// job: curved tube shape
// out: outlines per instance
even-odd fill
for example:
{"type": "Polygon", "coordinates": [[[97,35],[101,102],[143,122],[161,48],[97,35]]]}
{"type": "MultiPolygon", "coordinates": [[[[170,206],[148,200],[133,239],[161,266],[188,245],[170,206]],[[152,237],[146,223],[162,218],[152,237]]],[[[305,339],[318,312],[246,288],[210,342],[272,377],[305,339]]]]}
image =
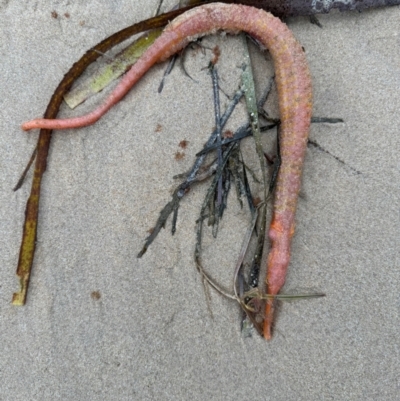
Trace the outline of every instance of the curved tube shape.
{"type": "MultiPolygon", "coordinates": [[[[267,285],[267,293],[272,296],[277,295],[284,283],[290,256],[290,245],[294,230],[294,219],[301,179],[301,175],[312,112],[312,91],[310,74],[303,49],[286,25],[277,18],[262,10],[242,5],[212,3],[188,11],[171,22],[163,33],[128,72],[102,105],[87,115],[69,119],[38,119],[24,123],[21,128],[28,130],[36,128],[55,129],[77,128],[93,124],[118,102],[147,71],[150,67],[176,53],[196,38],[222,30],[231,32],[244,31],[251,35],[269,49],[275,68],[281,122],[280,135],[281,164],[276,187],[272,222],[269,231],[271,246],[268,258],[267,285]]],[[[274,313],[273,298],[266,301],[264,325],[264,338],[270,339],[274,313]]]]}

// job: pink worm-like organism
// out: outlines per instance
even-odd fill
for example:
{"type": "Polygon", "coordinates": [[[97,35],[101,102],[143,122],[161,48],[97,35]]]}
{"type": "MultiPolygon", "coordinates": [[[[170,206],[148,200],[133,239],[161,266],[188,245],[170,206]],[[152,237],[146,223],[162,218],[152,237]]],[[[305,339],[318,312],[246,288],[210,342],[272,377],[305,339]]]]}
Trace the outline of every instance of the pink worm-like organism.
{"type": "MultiPolygon", "coordinates": [[[[93,124],[124,96],[130,89],[147,71],[150,67],[174,54],[183,48],[190,42],[201,36],[214,33],[219,30],[234,32],[245,31],[259,41],[269,50],[274,62],[281,120],[280,137],[281,165],[276,185],[273,216],[269,232],[271,247],[268,259],[267,280],[267,294],[273,296],[278,294],[285,281],[286,273],[290,258],[290,245],[294,230],[294,219],[301,178],[301,174],[310,124],[312,109],[312,91],[310,75],[303,49],[286,25],[277,18],[262,10],[247,6],[216,3],[195,8],[183,14],[170,23],[162,34],[129,71],[102,105],[89,114],[79,117],[67,119],[38,119],[24,123],[21,128],[28,130],[36,128],[47,129],[58,129],[77,128],[93,124]]],[[[273,298],[266,301],[263,335],[266,339],[270,339],[274,312],[273,298]]]]}

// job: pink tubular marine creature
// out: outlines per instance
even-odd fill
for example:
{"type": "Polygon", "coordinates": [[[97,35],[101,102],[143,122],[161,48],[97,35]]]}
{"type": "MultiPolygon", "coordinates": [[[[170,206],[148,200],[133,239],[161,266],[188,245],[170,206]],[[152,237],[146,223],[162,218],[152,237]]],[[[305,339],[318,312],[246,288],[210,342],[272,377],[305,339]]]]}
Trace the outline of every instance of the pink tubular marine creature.
{"type": "Polygon", "coordinates": [[[286,273],[290,258],[290,245],[294,230],[294,220],[301,179],[301,175],[312,113],[312,91],[310,75],[303,49],[286,25],[277,18],[262,10],[241,5],[213,3],[187,11],[169,24],[162,34],[129,71],[102,105],[87,115],[69,119],[39,119],[26,122],[21,126],[25,130],[40,128],[53,129],[77,128],[93,124],[100,118],[115,104],[122,99],[135,83],[156,63],[164,60],[180,50],[196,38],[222,30],[230,32],[244,31],[256,39],[269,50],[273,60],[276,73],[276,82],[279,99],[279,107],[281,123],[280,134],[281,165],[276,186],[272,220],[269,230],[269,237],[271,241],[271,248],[268,256],[267,277],[267,294],[272,297],[266,301],[263,335],[266,339],[270,339],[274,313],[273,296],[277,295],[285,282],[286,273]]]}

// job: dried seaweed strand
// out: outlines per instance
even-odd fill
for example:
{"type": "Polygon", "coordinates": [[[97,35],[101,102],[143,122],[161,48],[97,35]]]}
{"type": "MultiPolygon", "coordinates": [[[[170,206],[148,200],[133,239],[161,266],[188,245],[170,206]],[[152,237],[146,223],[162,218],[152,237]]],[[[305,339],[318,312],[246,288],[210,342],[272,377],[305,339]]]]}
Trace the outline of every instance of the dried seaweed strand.
{"type": "MultiPolygon", "coordinates": [[[[189,173],[186,174],[186,178],[175,190],[172,196],[172,200],[166,204],[160,213],[155,226],[152,230],[151,234],[146,238],[145,243],[137,257],[142,257],[159,233],[161,229],[165,227],[166,221],[171,213],[174,213],[172,225],[172,234],[175,233],[177,214],[180,200],[182,199],[192,185],[207,178],[217,170],[217,164],[209,166],[207,173],[201,175],[199,171],[205,160],[206,154],[198,156],[189,173]]],[[[240,88],[234,95],[226,110],[222,116],[220,123],[222,128],[223,128],[243,95],[243,92],[240,88]]],[[[207,147],[214,143],[217,134],[215,129],[211,134],[205,145],[207,147]]]]}
{"type": "Polygon", "coordinates": [[[213,199],[218,182],[233,150],[239,144],[235,143],[232,143],[223,151],[221,167],[222,168],[218,169],[213,179],[205,196],[201,210],[199,219],[197,220],[196,241],[194,256],[196,266],[204,281],[211,285],[217,291],[228,298],[232,299],[236,299],[234,295],[230,294],[226,289],[222,288],[204,269],[201,260],[201,249],[203,229],[203,221],[210,215],[206,212],[209,207],[210,203],[213,199]]]}
{"type": "MultiPolygon", "coordinates": [[[[36,148],[37,152],[31,191],[26,205],[22,239],[20,249],[18,265],[16,273],[19,278],[20,288],[18,292],[14,293],[12,303],[19,306],[25,304],[33,261],[35,249],[37,233],[38,217],[41,184],[43,175],[46,169],[47,161],[51,138],[51,130],[47,129],[41,129],[36,148]]],[[[45,112],[44,118],[56,118],[65,93],[69,90],[74,81],[85,71],[87,67],[108,50],[132,36],[149,29],[162,27],[172,19],[186,10],[187,8],[170,12],[133,25],[118,32],[105,39],[85,53],[71,68],[65,75],[53,94],[45,112]]],[[[26,174],[25,174],[21,177],[22,181],[26,174]]]]}
{"type": "MultiPolygon", "coordinates": [[[[251,65],[251,61],[247,41],[244,35],[242,35],[244,59],[242,78],[242,83],[244,88],[246,103],[251,129],[255,143],[257,155],[258,155],[262,176],[263,188],[263,197],[264,199],[260,207],[260,226],[258,232],[257,243],[254,255],[252,259],[252,265],[250,271],[250,278],[251,286],[257,286],[265,240],[266,222],[266,214],[267,198],[268,194],[267,190],[266,167],[263,149],[261,142],[260,124],[259,122],[258,111],[259,107],[256,100],[255,88],[251,65]]],[[[246,313],[247,317],[255,324],[255,320],[243,307],[243,300],[241,304],[246,313]]]]}
{"type": "MultiPolygon", "coordinates": [[[[219,169],[222,170],[222,150],[221,146],[222,134],[222,129],[220,115],[219,85],[218,84],[218,74],[217,69],[215,65],[211,64],[210,69],[211,73],[213,90],[214,102],[215,123],[216,129],[216,138],[218,166],[219,169]]],[[[220,207],[222,203],[222,175],[221,173],[218,181],[217,202],[217,206],[220,207]]]]}

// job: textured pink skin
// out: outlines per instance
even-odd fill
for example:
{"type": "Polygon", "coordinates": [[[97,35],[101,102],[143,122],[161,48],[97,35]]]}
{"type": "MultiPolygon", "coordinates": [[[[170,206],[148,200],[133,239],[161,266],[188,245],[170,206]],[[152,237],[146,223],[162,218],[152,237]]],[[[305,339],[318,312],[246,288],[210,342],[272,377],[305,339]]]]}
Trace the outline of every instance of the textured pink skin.
{"type": "MultiPolygon", "coordinates": [[[[145,53],[123,78],[104,103],[92,112],[84,116],[70,119],[56,119],[52,120],[38,119],[23,123],[22,128],[28,130],[36,128],[55,129],[77,128],[93,124],[124,96],[152,65],[167,58],[184,47],[195,38],[216,32],[217,30],[234,31],[244,31],[260,41],[270,52],[274,62],[281,120],[280,133],[280,145],[282,161],[275,194],[273,217],[270,228],[271,249],[268,257],[267,294],[277,295],[284,283],[290,256],[290,248],[291,238],[294,232],[294,219],[301,178],[301,173],[308,136],[312,110],[312,94],[311,79],[303,49],[283,22],[266,12],[249,6],[217,3],[213,3],[189,10],[170,23],[163,33],[145,53]]],[[[266,304],[266,313],[264,323],[264,337],[270,340],[274,308],[270,299],[266,304]]]]}

